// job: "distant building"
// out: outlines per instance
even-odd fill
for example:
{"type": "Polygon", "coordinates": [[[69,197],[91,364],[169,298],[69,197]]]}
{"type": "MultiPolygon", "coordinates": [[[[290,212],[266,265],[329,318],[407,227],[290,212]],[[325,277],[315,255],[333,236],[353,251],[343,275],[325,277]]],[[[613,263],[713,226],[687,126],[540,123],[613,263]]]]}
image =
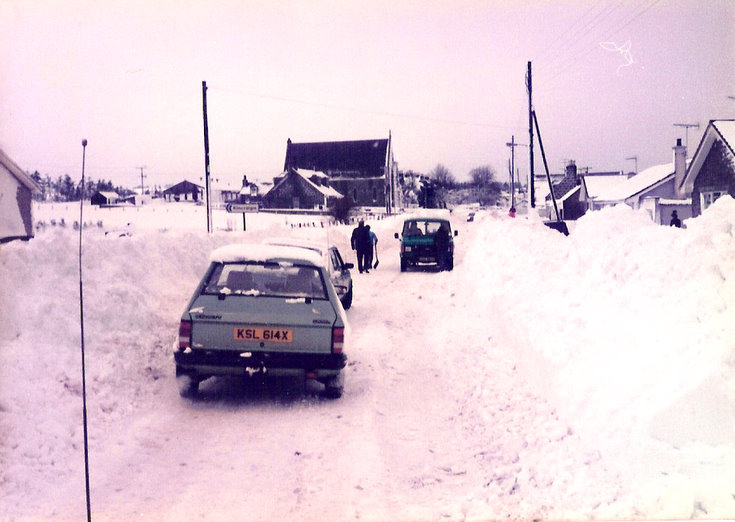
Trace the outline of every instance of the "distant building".
{"type": "MultiPolygon", "coordinates": [[[[588,196],[584,178],[578,174],[575,161],[570,161],[566,167],[565,174],[563,178],[552,185],[553,194],[559,214],[559,218],[563,220],[574,220],[578,219],[584,215],[588,209],[588,196]]],[[[546,204],[549,215],[549,219],[556,219],[556,213],[554,209],[554,203],[550,192],[546,197],[546,204]]]]}
{"type": "Polygon", "coordinates": [[[204,187],[198,185],[185,180],[167,188],[163,192],[163,196],[166,201],[191,201],[196,202],[204,200],[204,187]]]}
{"type": "Polygon", "coordinates": [[[248,181],[247,175],[243,175],[242,186],[238,193],[238,197],[237,199],[238,203],[252,204],[260,202],[262,197],[260,184],[248,181]]]}
{"type": "Polygon", "coordinates": [[[680,195],[691,195],[691,215],[697,216],[720,197],[727,194],[735,198],[735,120],[711,120],[704,132],[703,136],[684,176],[677,177],[676,188],[680,195]]]}
{"type": "Polygon", "coordinates": [[[16,239],[26,240],[33,237],[32,196],[41,192],[41,187],[0,149],[0,244],[16,239]]]}
{"type": "Polygon", "coordinates": [[[289,173],[295,170],[305,170],[322,173],[328,177],[328,185],[342,195],[351,199],[356,206],[384,206],[389,213],[395,209],[398,200],[397,187],[397,169],[393,156],[392,143],[390,133],[388,139],[305,143],[294,143],[288,140],[283,173],[289,173]]]}
{"type": "Polygon", "coordinates": [[[687,194],[676,189],[677,180],[683,180],[687,170],[686,147],[682,145],[680,138],[673,148],[673,162],[655,166],[644,170],[634,176],[592,194],[591,199],[591,206],[593,210],[624,203],[635,209],[643,209],[647,211],[654,222],[664,225],[669,225],[672,211],[676,210],[680,219],[684,220],[692,216],[691,201],[687,194]]]}
{"type": "Polygon", "coordinates": [[[318,209],[326,210],[337,200],[344,196],[329,186],[329,178],[325,173],[304,169],[289,168],[287,172],[275,178],[273,187],[262,198],[262,203],[265,208],[318,209]]]}
{"type": "Polygon", "coordinates": [[[118,203],[122,200],[121,196],[117,192],[111,191],[97,191],[91,196],[90,201],[91,205],[105,206],[114,205],[118,203]]]}

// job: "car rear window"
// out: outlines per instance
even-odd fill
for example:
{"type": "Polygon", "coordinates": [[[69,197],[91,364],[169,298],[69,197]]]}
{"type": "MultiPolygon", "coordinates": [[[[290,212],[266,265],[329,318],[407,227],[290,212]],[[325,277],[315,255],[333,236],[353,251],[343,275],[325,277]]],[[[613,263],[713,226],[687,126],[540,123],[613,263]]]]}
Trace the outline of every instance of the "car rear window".
{"type": "Polygon", "coordinates": [[[327,299],[327,292],[319,269],[313,266],[290,264],[268,263],[217,263],[206,282],[203,294],[232,294],[263,297],[274,297],[327,299]]]}

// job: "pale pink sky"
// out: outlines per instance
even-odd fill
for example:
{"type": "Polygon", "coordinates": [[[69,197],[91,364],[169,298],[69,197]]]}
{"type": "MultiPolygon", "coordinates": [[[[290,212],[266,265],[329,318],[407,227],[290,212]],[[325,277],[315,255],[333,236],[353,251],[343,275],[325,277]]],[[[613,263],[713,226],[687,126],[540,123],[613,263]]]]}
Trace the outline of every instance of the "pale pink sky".
{"type": "MultiPolygon", "coordinates": [[[[524,83],[527,61],[533,61],[534,101],[551,170],[560,171],[566,158],[593,170],[633,170],[634,162],[624,158],[638,156],[638,170],[671,160],[671,146],[686,133],[672,123],[699,123],[701,128],[689,130],[690,149],[694,149],[708,120],[735,117],[735,37],[735,3],[729,0],[544,1],[540,2],[449,0],[395,2],[291,1],[45,1],[3,0],[0,4],[0,64],[0,146],[24,169],[50,175],[81,175],[81,138],[87,138],[87,175],[131,186],[139,182],[139,166],[146,166],[147,182],[162,184],[186,178],[196,182],[204,171],[201,81],[207,81],[212,175],[239,183],[243,173],[268,178],[282,169],[286,142],[384,138],[391,131],[399,168],[427,172],[440,162],[461,179],[475,166],[490,164],[505,178],[511,136],[528,144],[527,101],[524,83]]],[[[523,176],[528,170],[528,150],[520,147],[515,158],[523,176]]],[[[543,168],[537,151],[537,172],[543,168]]]]}

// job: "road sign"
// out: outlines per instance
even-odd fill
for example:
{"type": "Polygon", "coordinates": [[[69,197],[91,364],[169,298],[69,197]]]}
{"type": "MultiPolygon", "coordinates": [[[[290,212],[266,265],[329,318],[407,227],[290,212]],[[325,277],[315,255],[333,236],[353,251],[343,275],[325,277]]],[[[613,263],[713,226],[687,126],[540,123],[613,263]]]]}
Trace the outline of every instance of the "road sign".
{"type": "Polygon", "coordinates": [[[257,213],[259,209],[258,204],[247,204],[227,203],[225,208],[228,213],[257,213]]]}

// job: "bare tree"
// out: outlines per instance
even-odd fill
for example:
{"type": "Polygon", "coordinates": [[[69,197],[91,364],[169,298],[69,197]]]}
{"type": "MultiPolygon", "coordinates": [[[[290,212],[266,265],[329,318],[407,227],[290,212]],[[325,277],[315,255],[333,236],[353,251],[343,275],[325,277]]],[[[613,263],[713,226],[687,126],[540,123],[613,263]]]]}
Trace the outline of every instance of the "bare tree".
{"type": "Polygon", "coordinates": [[[451,188],[456,185],[456,181],[454,175],[450,172],[448,168],[441,164],[437,164],[437,165],[430,174],[430,176],[438,187],[445,188],[451,188]]]}
{"type": "Polygon", "coordinates": [[[495,202],[500,191],[500,184],[495,180],[496,172],[494,168],[489,165],[473,168],[470,175],[474,189],[477,195],[478,202],[481,204],[489,204],[495,202]]]}

